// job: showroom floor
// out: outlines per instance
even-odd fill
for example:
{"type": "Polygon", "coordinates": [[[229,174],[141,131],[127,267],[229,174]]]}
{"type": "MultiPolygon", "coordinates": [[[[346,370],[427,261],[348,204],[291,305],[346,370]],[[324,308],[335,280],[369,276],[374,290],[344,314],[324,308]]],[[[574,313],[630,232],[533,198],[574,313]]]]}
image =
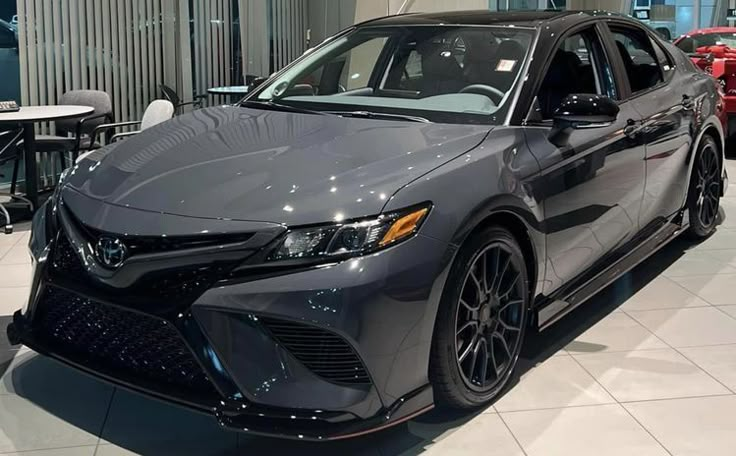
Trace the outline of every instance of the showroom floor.
{"type": "MultiPolygon", "coordinates": [[[[676,241],[545,333],[531,336],[524,349],[520,375],[512,389],[484,412],[452,415],[434,411],[405,425],[359,439],[327,444],[281,441],[234,434],[219,429],[212,419],[113,388],[6,342],[4,328],[12,312],[21,306],[28,291],[27,226],[18,226],[16,234],[0,237],[0,316],[0,375],[0,453],[46,456],[141,454],[289,454],[384,455],[430,453],[440,454],[527,455],[703,455],[736,455],[736,214],[736,185],[732,185],[729,196],[721,201],[725,220],[714,236],[699,245],[676,241]]],[[[730,176],[736,176],[736,161],[729,161],[730,176]]]]}

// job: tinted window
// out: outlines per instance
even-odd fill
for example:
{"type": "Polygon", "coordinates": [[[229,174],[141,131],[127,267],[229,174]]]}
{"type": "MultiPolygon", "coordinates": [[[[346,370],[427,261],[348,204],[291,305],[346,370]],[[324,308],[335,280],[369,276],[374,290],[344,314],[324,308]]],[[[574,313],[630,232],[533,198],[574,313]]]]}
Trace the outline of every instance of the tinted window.
{"type": "Polygon", "coordinates": [[[572,35],[564,39],[554,56],[537,95],[537,100],[542,119],[550,119],[565,97],[572,94],[597,94],[613,96],[613,88],[610,68],[603,54],[601,45],[594,31],[590,30],[572,35]]]}
{"type": "Polygon", "coordinates": [[[16,48],[17,46],[15,37],[15,33],[11,30],[1,25],[0,26],[0,48],[16,48]]]}
{"type": "Polygon", "coordinates": [[[659,66],[658,59],[651,42],[647,34],[638,30],[632,29],[615,29],[613,32],[616,46],[623,63],[624,67],[632,92],[635,93],[643,91],[655,86],[663,81],[662,73],[659,66]]]}

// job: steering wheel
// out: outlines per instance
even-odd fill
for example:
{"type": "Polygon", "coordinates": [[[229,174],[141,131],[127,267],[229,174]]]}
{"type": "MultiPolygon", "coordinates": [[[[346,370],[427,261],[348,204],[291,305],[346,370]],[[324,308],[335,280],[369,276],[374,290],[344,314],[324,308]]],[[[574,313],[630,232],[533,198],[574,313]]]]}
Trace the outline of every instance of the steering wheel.
{"type": "Polygon", "coordinates": [[[463,88],[459,93],[471,93],[476,94],[483,95],[489,98],[497,105],[499,105],[505,96],[506,94],[502,91],[494,87],[488,85],[482,84],[473,84],[463,88]]]}

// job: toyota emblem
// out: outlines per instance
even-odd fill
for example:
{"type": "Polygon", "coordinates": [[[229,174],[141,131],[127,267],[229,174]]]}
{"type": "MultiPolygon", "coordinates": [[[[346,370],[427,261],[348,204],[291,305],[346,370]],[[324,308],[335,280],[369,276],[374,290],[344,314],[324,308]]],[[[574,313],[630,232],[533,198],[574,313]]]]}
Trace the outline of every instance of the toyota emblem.
{"type": "Polygon", "coordinates": [[[95,253],[98,261],[105,267],[113,269],[118,268],[124,262],[127,257],[127,249],[124,243],[119,238],[104,236],[98,239],[95,248],[95,253]]]}

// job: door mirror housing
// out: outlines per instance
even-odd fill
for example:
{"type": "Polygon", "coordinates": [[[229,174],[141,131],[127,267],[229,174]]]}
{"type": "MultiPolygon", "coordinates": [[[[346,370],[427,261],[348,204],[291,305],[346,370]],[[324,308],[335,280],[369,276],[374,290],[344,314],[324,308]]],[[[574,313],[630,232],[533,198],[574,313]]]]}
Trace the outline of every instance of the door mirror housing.
{"type": "Polygon", "coordinates": [[[253,78],[252,78],[248,85],[248,92],[251,92],[259,86],[268,80],[268,78],[266,77],[258,76],[253,78]]]}
{"type": "Polygon", "coordinates": [[[600,127],[609,125],[615,121],[619,112],[619,108],[616,102],[609,97],[595,94],[570,94],[564,98],[562,102],[553,115],[553,119],[555,127],[560,130],[568,128],[576,129],[600,127]]]}

